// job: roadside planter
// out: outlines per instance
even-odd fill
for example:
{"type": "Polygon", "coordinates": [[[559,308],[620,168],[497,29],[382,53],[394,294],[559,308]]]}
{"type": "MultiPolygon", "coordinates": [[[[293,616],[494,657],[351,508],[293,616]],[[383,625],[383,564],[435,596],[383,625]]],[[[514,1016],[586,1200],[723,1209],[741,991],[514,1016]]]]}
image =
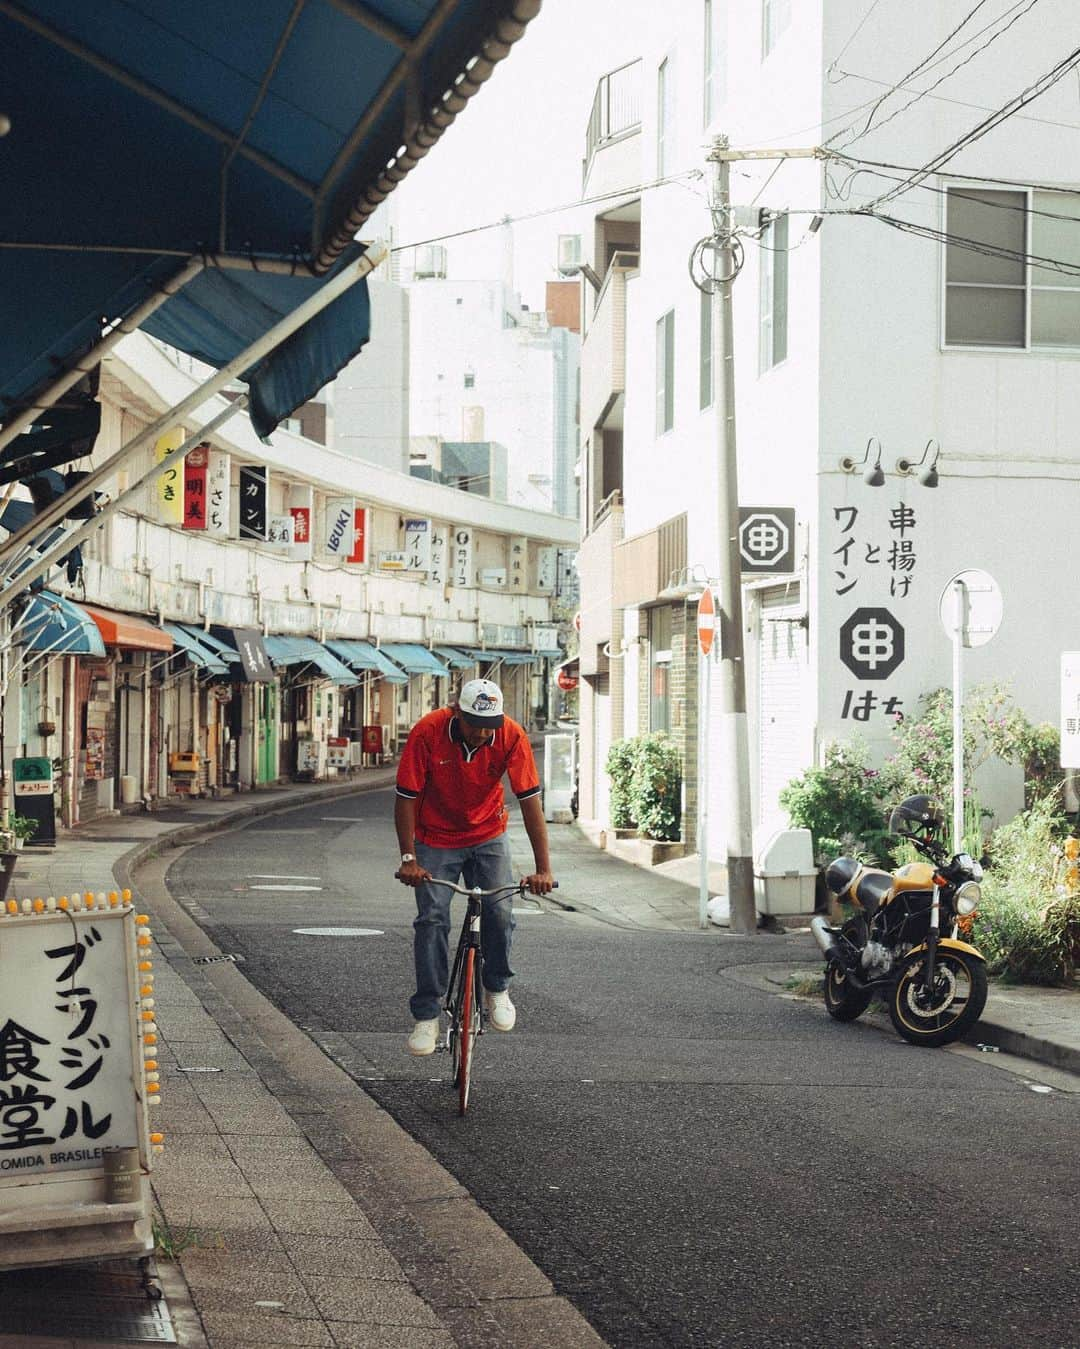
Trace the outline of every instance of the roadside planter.
{"type": "Polygon", "coordinates": [[[126,891],[6,902],[0,908],[0,1269],[150,1253],[153,1245],[148,1177],[153,1153],[161,1151],[161,1135],[150,1131],[147,1108],[160,1103],[149,920],[136,915],[126,891]]]}

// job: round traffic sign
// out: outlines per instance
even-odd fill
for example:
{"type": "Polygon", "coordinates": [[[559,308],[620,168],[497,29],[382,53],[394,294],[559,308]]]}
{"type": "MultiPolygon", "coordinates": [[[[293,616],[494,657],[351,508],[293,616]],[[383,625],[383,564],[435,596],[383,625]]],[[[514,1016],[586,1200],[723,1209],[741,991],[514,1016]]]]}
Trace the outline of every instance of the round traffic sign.
{"type": "Polygon", "coordinates": [[[699,600],[697,610],[697,627],[699,646],[703,655],[708,656],[711,650],[714,640],[716,623],[715,606],[711,587],[706,586],[699,600]]]}
{"type": "Polygon", "coordinates": [[[945,586],[939,602],[939,618],[949,640],[954,640],[959,631],[962,646],[973,648],[987,643],[996,633],[1001,624],[1003,613],[1003,597],[999,586],[987,572],[977,569],[969,569],[954,575],[945,586]]]}

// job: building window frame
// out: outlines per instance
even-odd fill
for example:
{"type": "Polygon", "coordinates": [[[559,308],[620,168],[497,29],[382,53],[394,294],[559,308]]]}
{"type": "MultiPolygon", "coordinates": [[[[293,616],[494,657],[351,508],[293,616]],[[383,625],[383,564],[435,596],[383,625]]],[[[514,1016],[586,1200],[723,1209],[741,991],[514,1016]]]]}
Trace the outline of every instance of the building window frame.
{"type": "Polygon", "coordinates": [[[704,411],[712,406],[715,395],[715,352],[714,331],[715,307],[713,294],[703,289],[700,293],[699,322],[699,410],[704,411]]]}
{"type": "Polygon", "coordinates": [[[670,309],[656,321],[656,418],[655,433],[658,437],[674,429],[675,361],[675,309],[670,309]]]}
{"type": "MultiPolygon", "coordinates": [[[[1035,256],[1060,258],[1063,251],[1060,239],[1042,244],[1037,236],[1041,230],[1051,227],[1042,223],[1048,216],[1059,215],[1068,227],[1076,217],[1068,192],[1041,191],[1027,186],[1005,189],[999,184],[946,183],[942,201],[941,290],[940,340],[942,350],[966,350],[1002,354],[1012,352],[1077,354],[1080,350],[1080,340],[1072,343],[1039,338],[1039,301],[1054,295],[1080,300],[1080,277],[1075,277],[1073,286],[1059,283],[1070,278],[1040,267],[1030,259],[1035,256]],[[957,279],[953,264],[963,273],[963,259],[971,257],[971,250],[960,250],[952,257],[948,238],[953,222],[952,201],[961,197],[978,199],[987,197],[1015,199],[1015,207],[1004,203],[995,209],[1023,210],[1023,234],[1011,243],[1023,256],[1014,280],[957,279]],[[1020,341],[980,340],[971,336],[950,340],[950,299],[965,291],[1008,291],[1022,294],[1020,341]]],[[[1080,270],[1080,224],[1072,244],[1080,270]]],[[[974,264],[987,272],[987,264],[974,264]]],[[[1010,259],[998,259],[1007,266],[1010,259]]]]}
{"type": "Polygon", "coordinates": [[[659,605],[647,609],[647,620],[649,663],[649,732],[671,732],[671,685],[673,616],[671,605],[659,605]]]}
{"type": "Polygon", "coordinates": [[[788,275],[789,231],[789,218],[786,213],[777,213],[771,220],[761,239],[761,265],[759,291],[759,374],[763,374],[783,363],[788,355],[789,297],[788,275]]]}
{"type": "Polygon", "coordinates": [[[791,0],[762,0],[761,17],[762,21],[761,32],[761,56],[762,62],[774,51],[783,35],[791,25],[791,0]]]}

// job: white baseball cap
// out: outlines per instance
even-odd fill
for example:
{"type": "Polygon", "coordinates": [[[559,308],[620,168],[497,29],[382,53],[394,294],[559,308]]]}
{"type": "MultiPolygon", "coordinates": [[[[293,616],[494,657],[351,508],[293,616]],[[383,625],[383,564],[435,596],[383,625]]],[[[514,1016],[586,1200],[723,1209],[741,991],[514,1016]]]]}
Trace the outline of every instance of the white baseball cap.
{"type": "Polygon", "coordinates": [[[458,707],[463,720],[471,725],[493,731],[503,724],[503,694],[498,685],[487,679],[475,679],[467,682],[462,686],[458,700],[458,707]]]}

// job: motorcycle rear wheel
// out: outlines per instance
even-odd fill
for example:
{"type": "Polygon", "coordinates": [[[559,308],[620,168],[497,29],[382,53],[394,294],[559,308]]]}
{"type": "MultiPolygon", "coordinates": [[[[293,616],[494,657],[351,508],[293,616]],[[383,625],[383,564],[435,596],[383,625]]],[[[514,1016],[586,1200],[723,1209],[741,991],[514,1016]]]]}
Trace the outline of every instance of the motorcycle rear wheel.
{"type": "Polygon", "coordinates": [[[850,1022],[859,1017],[868,1007],[872,996],[871,992],[855,988],[851,983],[842,964],[837,959],[828,960],[825,973],[824,992],[825,1006],[830,1016],[840,1022],[850,1022]]]}
{"type": "Polygon", "coordinates": [[[959,1039],[977,1022],[985,1006],[988,988],[986,969],[984,962],[959,951],[947,949],[937,951],[933,989],[929,990],[924,986],[925,951],[911,956],[902,964],[889,1000],[890,1017],[897,1033],[910,1043],[930,1047],[946,1045],[959,1039]]]}

